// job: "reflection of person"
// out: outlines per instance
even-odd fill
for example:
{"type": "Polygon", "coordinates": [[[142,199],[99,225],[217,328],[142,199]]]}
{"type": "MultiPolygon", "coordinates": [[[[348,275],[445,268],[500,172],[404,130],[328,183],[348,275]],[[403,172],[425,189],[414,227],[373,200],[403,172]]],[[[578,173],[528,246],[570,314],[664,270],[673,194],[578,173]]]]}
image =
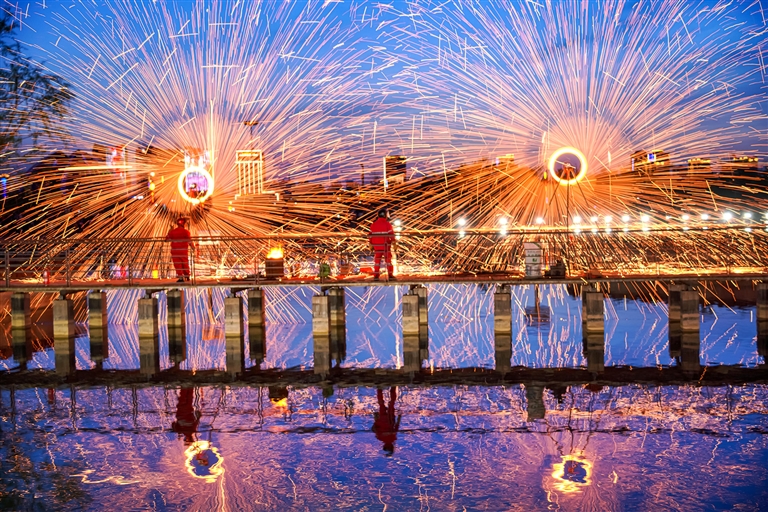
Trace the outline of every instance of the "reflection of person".
{"type": "Polygon", "coordinates": [[[373,429],[377,439],[383,442],[383,449],[389,457],[394,453],[394,444],[397,438],[397,432],[399,429],[401,418],[401,414],[396,416],[394,407],[397,397],[397,392],[395,387],[391,387],[389,405],[385,405],[383,393],[381,389],[377,389],[377,395],[379,407],[379,412],[374,414],[374,422],[373,429]]]}
{"type": "Polygon", "coordinates": [[[172,430],[184,438],[184,444],[189,445],[196,441],[195,436],[202,413],[194,408],[194,388],[182,388],[180,391],[176,415],[176,421],[172,423],[172,430]]]}
{"type": "Polygon", "coordinates": [[[388,213],[386,209],[382,209],[378,214],[378,218],[372,223],[370,231],[369,238],[374,250],[374,279],[378,281],[380,274],[381,260],[385,257],[386,266],[389,279],[394,280],[391,247],[394,240],[394,231],[392,226],[388,220],[388,213]]]}
{"type": "Polygon", "coordinates": [[[177,227],[169,231],[166,237],[166,241],[171,241],[171,257],[178,278],[177,282],[189,281],[190,277],[189,256],[188,249],[191,245],[194,249],[194,244],[191,238],[191,233],[185,228],[186,220],[180,217],[177,221],[177,227]]]}

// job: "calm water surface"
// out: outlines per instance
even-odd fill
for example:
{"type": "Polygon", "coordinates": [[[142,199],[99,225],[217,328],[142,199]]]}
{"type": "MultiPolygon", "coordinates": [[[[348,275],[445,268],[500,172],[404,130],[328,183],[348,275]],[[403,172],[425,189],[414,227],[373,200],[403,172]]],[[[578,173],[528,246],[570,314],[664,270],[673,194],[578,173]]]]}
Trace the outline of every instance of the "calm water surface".
{"type": "MultiPolygon", "coordinates": [[[[347,345],[337,349],[336,369],[312,381],[314,358],[310,302],[313,289],[268,290],[265,358],[253,359],[245,342],[246,367],[256,370],[284,369],[283,376],[270,384],[234,380],[227,384],[206,384],[189,379],[139,385],[116,381],[96,385],[70,384],[54,387],[9,384],[10,373],[17,374],[19,363],[7,349],[0,370],[6,372],[0,391],[0,508],[54,510],[499,510],[761,510],[768,499],[768,389],[763,380],[733,379],[714,385],[698,385],[698,374],[725,369],[759,373],[765,362],[758,350],[753,308],[710,307],[703,310],[700,343],[701,371],[687,383],[681,376],[664,385],[628,377],[625,382],[593,380],[568,382],[552,377],[563,368],[586,368],[579,300],[568,295],[563,287],[542,286],[541,301],[553,309],[549,323],[528,323],[523,310],[534,301],[532,288],[514,288],[513,333],[508,352],[498,352],[493,333],[493,290],[475,286],[430,286],[429,347],[422,346],[423,370],[414,376],[403,370],[405,357],[400,325],[400,298],[407,288],[352,288],[347,291],[347,345]],[[507,363],[498,358],[510,357],[509,367],[527,367],[536,378],[488,381],[455,378],[439,383],[428,378],[450,369],[492,369],[507,363]]],[[[670,347],[665,305],[638,301],[606,300],[605,368],[656,368],[674,372],[678,364],[670,347]]],[[[159,345],[161,370],[225,370],[226,364],[222,290],[187,295],[186,353],[183,358],[170,354],[167,329],[161,328],[159,345]]],[[[102,369],[136,373],[140,365],[135,293],[110,293],[109,350],[102,369]]],[[[44,326],[38,329],[26,367],[52,373],[56,357],[44,326]]],[[[87,329],[80,327],[75,343],[77,369],[94,369],[87,329]]]]}

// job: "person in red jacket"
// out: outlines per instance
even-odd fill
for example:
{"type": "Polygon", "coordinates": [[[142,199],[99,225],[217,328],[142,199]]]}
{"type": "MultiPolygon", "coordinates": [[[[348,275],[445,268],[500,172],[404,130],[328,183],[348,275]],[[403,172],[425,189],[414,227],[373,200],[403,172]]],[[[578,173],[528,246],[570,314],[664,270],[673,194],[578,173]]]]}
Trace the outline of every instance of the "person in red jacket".
{"type": "Polygon", "coordinates": [[[377,439],[383,443],[383,449],[387,456],[391,456],[394,452],[397,435],[400,425],[401,415],[395,413],[395,403],[397,399],[397,392],[395,387],[391,387],[389,394],[389,402],[388,407],[385,401],[382,389],[377,389],[377,396],[379,407],[379,412],[374,414],[374,422],[373,429],[377,439]]]}
{"type": "Polygon", "coordinates": [[[388,213],[386,209],[379,210],[378,217],[371,226],[369,238],[374,250],[374,279],[379,281],[381,262],[382,258],[385,258],[388,276],[388,278],[394,280],[391,247],[394,241],[394,230],[388,219],[388,213]]]}
{"type": "Polygon", "coordinates": [[[185,228],[186,219],[180,217],[177,221],[177,227],[170,230],[166,237],[166,241],[171,241],[171,257],[178,278],[176,282],[190,281],[189,255],[188,250],[190,246],[194,248],[194,244],[192,240],[190,231],[185,228]]]}

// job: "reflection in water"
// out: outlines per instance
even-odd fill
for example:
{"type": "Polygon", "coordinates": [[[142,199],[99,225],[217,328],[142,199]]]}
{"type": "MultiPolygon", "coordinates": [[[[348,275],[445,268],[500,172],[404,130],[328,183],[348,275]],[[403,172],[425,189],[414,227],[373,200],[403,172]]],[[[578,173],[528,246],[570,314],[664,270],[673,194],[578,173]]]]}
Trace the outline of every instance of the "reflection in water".
{"type": "Polygon", "coordinates": [[[55,346],[51,329],[38,325],[0,340],[0,367],[21,374],[62,372],[69,381],[56,388],[17,386],[0,373],[0,507],[30,509],[35,497],[26,490],[35,484],[48,508],[103,509],[117,492],[139,508],[207,510],[226,508],[275,510],[314,509],[486,509],[645,510],[655,508],[693,511],[704,507],[758,509],[768,496],[768,390],[764,364],[768,327],[755,325],[752,309],[709,309],[697,336],[669,329],[664,305],[606,300],[605,336],[583,335],[580,303],[557,286],[540,285],[538,300],[552,311],[548,322],[527,322],[524,309],[535,299],[533,286],[513,289],[512,335],[493,336],[492,286],[429,286],[430,325],[416,336],[402,337],[399,301],[407,287],[363,287],[347,290],[347,328],[319,342],[313,339],[308,306],[312,292],[303,289],[269,290],[266,328],[249,330],[246,338],[226,339],[223,327],[222,291],[186,295],[186,323],[170,328],[165,323],[162,293],[159,336],[141,339],[135,326],[137,296],[110,291],[110,304],[123,314],[103,332],[81,333],[55,346]],[[320,356],[327,362],[327,373],[315,374],[320,356]],[[80,383],[93,374],[101,380],[80,383]],[[197,486],[202,479],[217,486],[197,486]]]}

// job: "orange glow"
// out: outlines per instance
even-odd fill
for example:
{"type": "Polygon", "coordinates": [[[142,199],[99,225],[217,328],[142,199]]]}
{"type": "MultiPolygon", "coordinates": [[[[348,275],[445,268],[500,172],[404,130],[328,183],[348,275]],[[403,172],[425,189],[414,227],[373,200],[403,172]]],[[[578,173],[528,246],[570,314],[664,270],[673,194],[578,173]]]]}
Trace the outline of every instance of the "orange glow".
{"type": "Polygon", "coordinates": [[[223,458],[215,447],[209,441],[197,441],[189,446],[184,453],[186,458],[185,465],[186,469],[193,477],[202,479],[209,483],[215,482],[217,478],[224,473],[223,462],[223,458]]]}
{"type": "Polygon", "coordinates": [[[191,166],[180,173],[177,182],[177,187],[180,194],[184,200],[192,204],[197,205],[208,199],[212,194],[214,190],[214,181],[212,176],[208,171],[201,167],[197,166],[191,166]],[[208,188],[204,195],[200,197],[192,197],[188,195],[185,189],[185,177],[192,172],[201,173],[206,179],[208,184],[208,188]]]}
{"type": "Polygon", "coordinates": [[[586,175],[587,169],[587,163],[586,158],[583,153],[574,147],[562,147],[553,153],[549,161],[549,173],[553,179],[562,185],[572,185],[578,183],[586,175]],[[575,156],[579,159],[580,165],[579,173],[574,178],[566,180],[559,177],[555,171],[555,166],[560,156],[565,154],[571,154],[575,156]]]}
{"type": "Polygon", "coordinates": [[[283,257],[283,249],[280,247],[273,247],[269,252],[267,255],[268,260],[269,259],[282,259],[283,257]]]}
{"type": "Polygon", "coordinates": [[[554,486],[555,490],[565,493],[573,493],[578,492],[591,484],[591,480],[592,464],[585,459],[574,455],[567,455],[562,458],[562,462],[554,464],[551,476],[555,481],[554,486]]]}

